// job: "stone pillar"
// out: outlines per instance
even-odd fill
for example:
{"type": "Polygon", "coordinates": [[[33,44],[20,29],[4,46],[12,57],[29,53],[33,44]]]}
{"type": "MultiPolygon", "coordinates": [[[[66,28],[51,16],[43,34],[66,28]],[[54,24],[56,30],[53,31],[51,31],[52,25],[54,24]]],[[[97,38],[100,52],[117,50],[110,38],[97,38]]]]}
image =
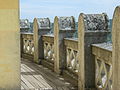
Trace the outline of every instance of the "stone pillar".
{"type": "Polygon", "coordinates": [[[112,57],[113,67],[113,86],[112,90],[120,90],[120,6],[116,7],[113,17],[112,33],[112,37],[113,47],[112,57]]]}
{"type": "Polygon", "coordinates": [[[0,90],[20,90],[21,85],[20,84],[20,38],[19,21],[19,1],[17,0],[0,0],[0,53],[1,51],[0,56],[0,90]]]}
{"type": "Polygon", "coordinates": [[[41,60],[44,59],[44,47],[42,39],[42,35],[49,33],[51,29],[50,28],[50,22],[49,18],[35,18],[33,23],[33,27],[34,39],[34,60],[36,63],[40,63],[41,60]]]}
{"type": "Polygon", "coordinates": [[[66,49],[65,51],[64,40],[63,42],[64,38],[70,38],[74,36],[72,35],[76,32],[75,27],[75,22],[74,17],[59,17],[58,19],[57,15],[54,20],[54,52],[55,56],[54,65],[54,71],[59,74],[60,74],[61,70],[65,68],[66,60],[66,51],[65,53],[66,49]]]}
{"type": "Polygon", "coordinates": [[[91,44],[94,44],[106,42],[107,38],[107,34],[109,33],[108,30],[108,19],[107,15],[103,13],[104,14],[82,14],[84,13],[80,14],[78,22],[78,50],[79,54],[78,52],[79,64],[80,67],[79,72],[79,77],[78,81],[79,83],[78,87],[79,85],[79,90],[84,90],[86,88],[91,90],[91,89],[95,88],[95,59],[93,55],[92,56],[92,51],[91,44]]]}

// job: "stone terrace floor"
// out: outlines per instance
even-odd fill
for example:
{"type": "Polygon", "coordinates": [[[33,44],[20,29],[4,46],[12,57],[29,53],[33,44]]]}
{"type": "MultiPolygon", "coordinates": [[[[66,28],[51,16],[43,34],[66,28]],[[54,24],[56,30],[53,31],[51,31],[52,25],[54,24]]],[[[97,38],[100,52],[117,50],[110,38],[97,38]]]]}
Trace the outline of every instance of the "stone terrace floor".
{"type": "Polygon", "coordinates": [[[21,62],[21,90],[77,90],[73,88],[71,84],[65,81],[64,78],[63,78],[50,70],[49,69],[44,67],[41,65],[36,64],[31,61],[30,61],[26,59],[22,59],[21,62]]]}

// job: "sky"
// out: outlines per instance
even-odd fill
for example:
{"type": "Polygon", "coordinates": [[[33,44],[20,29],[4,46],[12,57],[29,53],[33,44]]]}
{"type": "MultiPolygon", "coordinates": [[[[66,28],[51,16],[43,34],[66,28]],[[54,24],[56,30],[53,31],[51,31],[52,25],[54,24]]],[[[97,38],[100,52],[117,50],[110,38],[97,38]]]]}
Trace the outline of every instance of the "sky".
{"type": "Polygon", "coordinates": [[[78,20],[78,18],[80,13],[91,14],[103,13],[103,12],[107,13],[108,17],[111,19],[113,16],[114,10],[116,6],[120,5],[120,1],[118,0],[20,0],[20,18],[23,19],[28,19],[32,22],[35,17],[38,18],[42,18],[49,17],[52,23],[54,21],[54,17],[57,16],[74,16],[76,20],[77,22],[78,20]]]}

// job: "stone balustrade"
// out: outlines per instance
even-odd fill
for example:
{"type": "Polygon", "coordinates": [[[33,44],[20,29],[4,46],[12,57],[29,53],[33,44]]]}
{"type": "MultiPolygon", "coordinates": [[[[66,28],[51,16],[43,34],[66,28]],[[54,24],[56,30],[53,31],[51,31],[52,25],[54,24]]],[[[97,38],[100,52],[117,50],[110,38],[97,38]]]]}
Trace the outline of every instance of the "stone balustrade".
{"type": "Polygon", "coordinates": [[[120,15],[119,14],[120,8],[118,7],[117,7],[114,15],[113,22],[113,50],[112,48],[112,44],[107,43],[106,45],[107,36],[110,32],[108,29],[108,17],[105,13],[99,14],[85,14],[81,13],[78,20],[78,38],[74,38],[74,34],[76,33],[75,22],[74,16],[70,17],[55,17],[54,22],[54,30],[53,34],[50,34],[50,28],[51,30],[50,24],[50,20],[47,18],[39,19],[35,18],[34,21],[33,28],[34,32],[33,34],[23,33],[21,35],[21,46],[22,56],[26,57],[30,56],[34,57],[34,62],[41,64],[51,69],[55,72],[59,74],[63,75],[63,77],[75,85],[80,90],[111,90],[119,90],[119,84],[117,87],[116,85],[119,81],[119,76],[117,67],[119,67],[119,59],[114,57],[119,57],[118,53],[119,53],[119,39],[117,39],[119,34],[119,21],[117,20],[120,15]],[[117,49],[118,51],[117,53],[116,51],[117,49]],[[25,56],[25,54],[27,55],[29,56],[25,56]],[[116,75],[117,79],[115,77],[116,75]],[[118,22],[117,24],[115,23],[118,22]]]}
{"type": "Polygon", "coordinates": [[[65,68],[62,73],[63,77],[75,86],[77,87],[78,85],[78,76],[79,66],[78,59],[79,61],[78,56],[78,38],[64,38],[64,43],[66,59],[65,62],[66,60],[65,68]]]}
{"type": "Polygon", "coordinates": [[[54,44],[46,42],[44,42],[44,59],[53,61],[54,59],[54,44]]]}
{"type": "MultiPolygon", "coordinates": [[[[54,30],[53,34],[50,34],[51,30],[50,29],[50,20],[47,18],[36,18],[34,19],[33,28],[33,34],[26,33],[22,33],[21,36],[23,44],[23,46],[21,45],[23,48],[22,56],[29,58],[30,58],[31,55],[32,60],[34,56],[34,62],[41,64],[45,66],[59,74],[62,74],[69,82],[73,83],[73,85],[77,87],[77,86],[83,89],[87,88],[88,89],[94,89],[98,87],[99,88],[98,84],[94,82],[98,81],[99,82],[100,81],[95,79],[96,73],[94,69],[97,64],[94,63],[94,57],[92,54],[92,50],[91,45],[94,44],[106,42],[108,33],[109,33],[108,28],[108,19],[107,15],[103,13],[104,14],[80,14],[80,17],[78,23],[78,38],[75,38],[74,35],[76,33],[75,24],[75,20],[73,16],[69,17],[55,17],[54,24],[54,30]],[[80,19],[81,17],[82,15],[82,20],[80,19]],[[84,55],[85,61],[83,58],[84,55]],[[83,85],[84,87],[80,86],[83,85]],[[85,75],[84,76],[84,77],[81,76],[85,75]]],[[[95,55],[94,52],[93,50],[93,54],[95,55]]],[[[98,74],[100,74],[103,72],[101,71],[102,72],[98,74]]]]}
{"type": "Polygon", "coordinates": [[[43,65],[49,68],[54,71],[54,61],[55,57],[54,52],[54,35],[50,34],[52,35],[47,34],[49,35],[43,35],[42,37],[44,48],[43,53],[44,51],[44,59],[42,59],[42,65],[43,65]]]}
{"type": "MultiPolygon", "coordinates": [[[[120,90],[120,6],[117,6],[114,12],[112,26],[112,43],[107,43],[107,36],[110,32],[108,29],[108,21],[109,21],[108,17],[105,13],[99,14],[87,14],[81,13],[78,19],[78,33],[75,26],[75,20],[73,16],[69,17],[55,17],[54,22],[54,33],[50,35],[51,29],[51,24],[49,18],[35,18],[33,22],[33,33],[28,33],[30,26],[30,22],[26,19],[20,20],[20,25],[21,35],[19,35],[19,0],[14,0],[14,2],[10,2],[10,0],[1,0],[2,5],[0,7],[0,14],[1,12],[0,19],[1,19],[0,24],[0,34],[1,32],[0,38],[1,44],[0,49],[2,53],[0,55],[0,90],[21,90],[20,79],[20,45],[19,41],[21,42],[21,58],[26,58],[38,64],[41,64],[47,67],[51,67],[51,69],[58,74],[63,76],[67,81],[72,83],[76,87],[78,87],[78,90],[120,90]],[[78,38],[74,38],[74,34],[76,34],[77,33],[78,38]],[[20,40],[21,36],[21,41],[20,40]]],[[[40,72],[42,75],[49,74],[49,69],[45,74],[40,72]]],[[[31,73],[37,74],[35,73],[41,69],[39,69],[31,73]]],[[[30,72],[28,72],[25,74],[29,76],[30,72]]],[[[50,73],[53,79],[54,74],[50,73]]],[[[52,80],[47,77],[49,79],[48,83],[52,80]]],[[[55,78],[56,82],[58,81],[56,80],[57,75],[55,78]]],[[[58,78],[62,80],[64,78],[58,78]]],[[[30,69],[29,67],[25,70],[30,69]]],[[[68,85],[69,83],[64,82],[68,85]]],[[[59,88],[58,86],[54,88],[59,88]]],[[[42,78],[41,76],[37,77],[42,78]]]]}
{"type": "Polygon", "coordinates": [[[43,37],[44,49],[44,59],[47,60],[54,62],[54,36],[50,35],[43,35],[45,36],[41,36],[43,37]]]}
{"type": "Polygon", "coordinates": [[[112,65],[113,67],[112,62],[112,44],[108,43],[103,43],[101,44],[95,44],[91,45],[93,46],[92,48],[92,52],[95,56],[95,70],[96,68],[95,75],[95,82],[97,89],[108,90],[112,90],[112,69],[113,71],[112,65]]]}
{"type": "Polygon", "coordinates": [[[34,44],[33,37],[33,33],[21,33],[21,49],[22,57],[27,57],[28,58],[29,56],[29,59],[33,59],[34,53],[34,44]]]}
{"type": "Polygon", "coordinates": [[[77,39],[73,39],[65,38],[64,41],[66,47],[66,51],[67,55],[66,53],[67,57],[66,60],[67,58],[66,62],[67,60],[67,69],[71,70],[72,71],[77,74],[78,74],[79,69],[78,58],[78,40],[77,39]]]}

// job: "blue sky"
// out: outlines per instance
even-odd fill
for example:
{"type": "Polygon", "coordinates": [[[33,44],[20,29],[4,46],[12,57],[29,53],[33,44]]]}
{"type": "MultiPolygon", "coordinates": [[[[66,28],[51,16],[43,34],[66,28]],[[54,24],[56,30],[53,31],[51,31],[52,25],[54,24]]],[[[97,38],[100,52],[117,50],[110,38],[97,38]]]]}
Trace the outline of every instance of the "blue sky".
{"type": "Polygon", "coordinates": [[[20,18],[24,19],[25,18],[30,19],[28,20],[33,21],[34,17],[42,18],[45,17],[49,17],[52,22],[53,22],[55,16],[74,16],[77,22],[79,14],[82,13],[93,13],[91,14],[106,12],[108,14],[109,18],[112,18],[114,10],[117,5],[120,5],[120,1],[118,0],[20,0],[20,18]]]}

